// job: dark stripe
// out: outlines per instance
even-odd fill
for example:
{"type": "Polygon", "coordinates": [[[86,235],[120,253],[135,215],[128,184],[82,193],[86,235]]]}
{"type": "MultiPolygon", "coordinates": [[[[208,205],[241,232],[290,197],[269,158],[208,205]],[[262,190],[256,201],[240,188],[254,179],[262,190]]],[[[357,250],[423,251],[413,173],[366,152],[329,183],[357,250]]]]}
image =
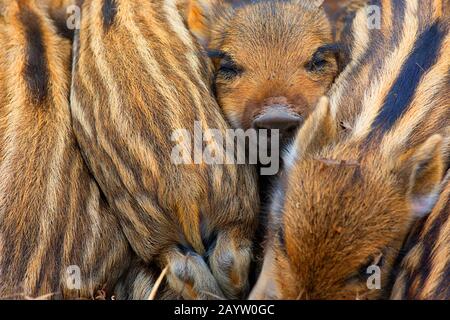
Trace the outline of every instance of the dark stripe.
{"type": "MultiPolygon", "coordinates": [[[[449,300],[450,298],[450,261],[449,259],[446,263],[446,264],[442,278],[441,277],[442,281],[439,284],[439,285],[436,291],[440,294],[439,299],[445,299],[449,300]]],[[[448,201],[442,211],[441,209],[440,216],[446,215],[445,216],[445,222],[442,223],[446,223],[450,218],[450,201],[448,201]]],[[[445,232],[449,232],[448,230],[445,232]]]]}
{"type": "Polygon", "coordinates": [[[70,40],[73,40],[74,30],[69,29],[67,26],[67,19],[66,8],[60,8],[62,9],[52,10],[49,11],[49,15],[57,31],[57,32],[60,36],[70,40]]]}
{"type": "Polygon", "coordinates": [[[115,0],[104,0],[102,10],[103,18],[103,22],[105,30],[109,29],[112,25],[114,23],[114,19],[117,13],[117,5],[115,0]]]}
{"type": "Polygon", "coordinates": [[[356,12],[352,12],[349,14],[347,14],[343,23],[344,27],[341,35],[340,46],[341,47],[339,63],[340,63],[340,70],[344,70],[342,69],[351,62],[351,52],[352,46],[354,42],[354,32],[352,32],[353,24],[354,19],[356,15],[356,12]]]}
{"type": "Polygon", "coordinates": [[[439,295],[435,298],[440,299],[450,300],[450,260],[446,262],[446,264],[443,275],[442,280],[439,284],[437,290],[436,290],[439,295]]]}
{"type": "MultiPolygon", "coordinates": [[[[366,66],[370,68],[369,74],[375,74],[380,68],[379,57],[384,57],[384,54],[380,54],[380,52],[385,52],[386,50],[384,43],[386,35],[381,30],[375,29],[370,29],[368,32],[369,39],[366,43],[367,47],[361,55],[359,59],[359,63],[352,68],[350,75],[347,79],[348,83],[342,86],[342,95],[352,97],[346,102],[353,104],[352,108],[357,108],[356,105],[361,100],[368,83],[361,83],[357,86],[354,85],[354,81],[350,81],[353,79],[365,78],[365,72],[366,66]]],[[[345,65],[350,62],[355,39],[356,35],[361,32],[354,23],[354,15],[350,18],[353,22],[351,26],[348,23],[343,33],[343,38],[341,46],[342,50],[341,65],[345,65]],[[351,27],[350,29],[346,28],[351,27]]],[[[378,5],[381,9],[381,5],[380,1],[370,1],[367,5],[378,5]]]]}
{"type": "Polygon", "coordinates": [[[404,0],[393,0],[392,2],[391,0],[392,12],[392,34],[391,41],[392,41],[391,45],[396,46],[397,46],[400,41],[402,37],[405,14],[406,4],[404,0]]]}
{"type": "MultiPolygon", "coordinates": [[[[401,287],[407,289],[411,287],[413,281],[413,277],[409,271],[404,265],[404,259],[409,257],[411,250],[416,246],[420,239],[420,234],[422,227],[426,221],[426,217],[425,217],[416,221],[409,232],[409,234],[404,241],[402,247],[397,256],[393,265],[393,267],[388,279],[387,292],[391,292],[392,289],[399,275],[400,275],[402,272],[405,278],[401,284],[401,287]]],[[[408,293],[406,289],[401,298],[402,299],[406,299],[408,293]]]]}
{"type": "MultiPolygon", "coordinates": [[[[56,276],[52,274],[52,271],[57,272],[66,267],[63,264],[65,237],[68,229],[74,227],[66,219],[62,219],[59,217],[50,223],[55,226],[55,229],[50,236],[50,243],[48,251],[52,253],[45,255],[41,261],[41,269],[36,284],[36,295],[46,283],[51,288],[52,292],[58,292],[61,280],[60,275],[56,276]]],[[[66,218],[72,208],[70,207],[71,199],[74,195],[70,194],[70,186],[67,184],[65,191],[58,200],[58,206],[65,205],[65,209],[61,209],[60,213],[66,218]]],[[[74,149],[67,147],[63,155],[63,159],[67,159],[62,171],[70,174],[71,169],[75,164],[75,162],[81,160],[77,157],[74,157],[74,149]]],[[[71,183],[80,186],[80,190],[89,190],[86,180],[81,180],[79,175],[71,183]]],[[[77,204],[84,207],[82,208],[78,208],[80,213],[88,212],[88,202],[86,199],[82,199],[83,201],[78,200],[77,204]]],[[[75,195],[78,198],[87,194],[85,193],[79,193],[75,195]]],[[[79,152],[76,148],[75,152],[79,152]]]]}
{"type": "Polygon", "coordinates": [[[417,267],[413,273],[413,278],[420,278],[421,284],[425,283],[426,279],[429,277],[431,272],[433,268],[433,258],[432,260],[433,251],[437,243],[437,240],[443,227],[445,223],[449,218],[449,211],[444,209],[438,215],[437,217],[431,216],[428,218],[434,218],[430,230],[426,234],[422,234],[421,236],[423,240],[423,254],[417,267]]]}
{"type": "MultiPolygon", "coordinates": [[[[385,60],[385,56],[384,52],[388,51],[390,47],[389,41],[391,41],[390,37],[393,35],[387,31],[382,22],[381,29],[373,28],[375,29],[369,29],[370,41],[364,59],[370,63],[371,69],[368,74],[377,74],[381,70],[384,65],[385,60]]],[[[381,9],[382,19],[386,19],[386,15],[382,13],[384,9],[381,2],[379,5],[381,9]]]]}
{"type": "Polygon", "coordinates": [[[390,290],[394,284],[397,277],[401,272],[405,277],[401,285],[405,290],[401,299],[405,299],[411,295],[410,290],[412,286],[414,280],[417,275],[413,275],[414,270],[405,267],[405,259],[409,258],[411,254],[411,250],[421,243],[420,234],[426,222],[427,216],[415,222],[411,229],[407,238],[404,242],[402,248],[399,253],[395,262],[391,275],[390,290]]]}
{"type": "Polygon", "coordinates": [[[29,87],[31,97],[35,103],[42,103],[48,94],[48,89],[49,73],[43,36],[41,31],[40,18],[26,6],[21,5],[21,1],[19,3],[21,7],[17,17],[23,26],[27,44],[26,45],[26,55],[25,66],[23,72],[24,77],[29,87]]]}
{"type": "MultiPolygon", "coordinates": [[[[442,42],[446,34],[437,22],[422,34],[416,42],[413,50],[409,57],[404,64],[400,74],[385,100],[380,112],[372,125],[372,129],[381,129],[383,132],[389,130],[407,109],[411,102],[417,87],[422,77],[433,65],[437,60],[442,42]]],[[[373,130],[368,139],[370,139],[375,130],[373,130]]]]}

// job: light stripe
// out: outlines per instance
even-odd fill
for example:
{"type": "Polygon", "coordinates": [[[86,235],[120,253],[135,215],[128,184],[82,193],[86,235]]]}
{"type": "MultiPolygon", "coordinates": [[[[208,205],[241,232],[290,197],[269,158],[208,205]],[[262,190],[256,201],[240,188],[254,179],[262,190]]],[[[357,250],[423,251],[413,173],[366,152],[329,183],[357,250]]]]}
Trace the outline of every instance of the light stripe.
{"type": "MultiPolygon", "coordinates": [[[[381,5],[382,3],[382,29],[384,34],[389,34],[389,36],[392,32],[393,22],[392,0],[382,0],[381,5]]],[[[395,0],[393,1],[397,1],[399,0],[395,0]]]]}
{"type": "Polygon", "coordinates": [[[402,35],[402,39],[399,45],[384,61],[384,65],[381,72],[376,79],[373,80],[370,88],[367,92],[363,100],[362,112],[358,117],[355,123],[352,140],[361,140],[370,132],[372,123],[380,111],[380,109],[383,105],[383,102],[396,79],[400,74],[403,63],[407,58],[414,46],[417,37],[418,23],[417,14],[418,4],[418,0],[411,0],[406,2],[405,20],[402,35]]]}
{"type": "MultiPolygon", "coordinates": [[[[149,168],[154,176],[156,177],[159,165],[154,156],[154,154],[149,148],[149,144],[143,139],[141,135],[133,130],[131,120],[127,114],[122,108],[123,104],[122,100],[119,94],[120,91],[116,83],[112,72],[104,56],[106,49],[103,44],[100,32],[102,29],[97,27],[101,25],[101,21],[94,21],[90,22],[89,29],[91,37],[90,46],[95,58],[98,74],[102,77],[104,85],[108,88],[108,94],[109,108],[107,108],[110,112],[112,123],[111,128],[116,128],[120,137],[125,132],[129,135],[127,140],[128,142],[127,147],[132,151],[132,155],[142,164],[149,168]]],[[[125,164],[119,163],[119,160],[108,146],[109,140],[102,140],[102,145],[109,149],[110,155],[127,189],[131,191],[137,191],[138,187],[131,173],[125,164]]],[[[101,12],[97,2],[92,2],[93,12],[101,12]]]]}
{"type": "Polygon", "coordinates": [[[437,62],[428,73],[424,75],[417,89],[413,100],[410,105],[409,109],[405,115],[403,115],[392,130],[384,136],[382,144],[382,153],[386,158],[393,154],[397,154],[405,145],[412,133],[416,130],[420,130],[420,125],[423,124],[424,119],[429,116],[429,112],[438,111],[432,109],[435,103],[434,96],[439,92],[446,90],[447,86],[445,79],[450,70],[450,36],[447,36],[439,57],[437,62]]]}
{"type": "Polygon", "coordinates": [[[71,90],[71,111],[72,115],[78,122],[89,138],[90,139],[94,139],[93,134],[92,128],[89,122],[86,118],[86,116],[80,103],[74,90],[71,90]]]}
{"type": "MultiPolygon", "coordinates": [[[[445,274],[446,265],[450,259],[450,218],[447,218],[447,220],[441,229],[438,239],[436,240],[432,249],[431,260],[432,269],[425,282],[422,290],[421,291],[424,297],[431,297],[441,283],[445,281],[450,281],[447,274],[445,274]]],[[[439,212],[439,215],[443,215],[445,212],[439,212]]]]}
{"type": "MultiPolygon", "coordinates": [[[[151,230],[148,230],[147,226],[142,222],[142,220],[131,205],[128,200],[123,201],[123,196],[122,199],[114,199],[114,204],[121,212],[125,212],[127,213],[126,217],[134,227],[132,231],[136,233],[141,236],[141,241],[134,242],[137,243],[135,244],[145,242],[149,234],[152,234],[151,230]]],[[[141,249],[144,250],[144,248],[141,249]]],[[[126,227],[125,230],[126,232],[126,227]]]]}
{"type": "MultiPolygon", "coordinates": [[[[124,21],[134,43],[134,47],[138,50],[142,61],[155,82],[158,92],[162,95],[165,100],[165,104],[171,107],[164,110],[170,114],[170,119],[173,119],[172,127],[177,128],[182,128],[180,121],[178,110],[184,110],[180,107],[176,107],[181,103],[177,98],[179,95],[179,88],[175,88],[172,84],[168,82],[168,78],[164,75],[151,51],[151,47],[147,40],[143,35],[131,16],[126,15],[128,12],[132,12],[130,7],[124,5],[123,10],[124,21]]],[[[168,60],[168,64],[172,66],[171,71],[179,77],[187,86],[186,93],[190,94],[196,106],[192,106],[193,110],[197,111],[200,117],[199,121],[201,122],[203,128],[207,128],[204,112],[203,113],[204,104],[203,100],[198,89],[182,70],[177,67],[178,63],[171,54],[166,54],[164,57],[168,60]]],[[[197,79],[197,82],[201,84],[206,88],[204,80],[200,79],[198,69],[198,60],[192,55],[193,49],[188,46],[186,56],[187,61],[191,63],[190,67],[194,67],[193,73],[197,79]]],[[[174,30],[182,42],[187,42],[185,38],[190,34],[184,34],[181,27],[173,21],[180,14],[177,12],[170,12],[170,6],[169,11],[172,15],[168,20],[174,30]]],[[[153,20],[152,26],[153,34],[159,36],[159,40],[169,47],[168,41],[170,38],[169,34],[153,20]]],[[[185,31],[187,32],[186,26],[185,31]]]]}
{"type": "MultiPolygon", "coordinates": [[[[446,266],[450,258],[450,218],[447,211],[448,207],[448,198],[450,194],[450,183],[446,180],[445,187],[441,194],[439,202],[435,207],[421,233],[423,239],[435,236],[429,232],[437,232],[433,229],[442,221],[443,223],[439,228],[439,234],[436,238],[431,251],[430,258],[431,269],[425,280],[423,287],[420,292],[421,298],[432,298],[439,286],[443,283],[448,282],[448,275],[445,274],[446,266]],[[441,220],[446,219],[445,222],[441,220]]],[[[419,270],[422,266],[418,264],[414,267],[419,270]]]]}
{"type": "Polygon", "coordinates": [[[20,74],[16,70],[22,70],[25,62],[21,49],[25,40],[22,36],[17,39],[15,37],[8,55],[4,57],[6,64],[5,74],[9,76],[5,77],[6,83],[6,87],[8,91],[5,96],[9,99],[8,104],[2,107],[4,111],[6,128],[4,130],[3,142],[2,144],[4,148],[1,162],[0,163],[0,173],[1,177],[0,186],[0,218],[4,216],[6,197],[10,196],[8,192],[9,185],[13,180],[16,153],[18,148],[16,147],[20,133],[17,132],[16,128],[19,128],[22,120],[23,122],[21,111],[24,107],[28,107],[27,96],[27,86],[24,82],[20,74]]]}
{"type": "Polygon", "coordinates": [[[434,0],[432,4],[433,8],[433,17],[436,19],[443,17],[443,2],[445,1],[448,3],[444,4],[447,6],[450,5],[450,3],[447,1],[449,0],[434,0]]]}
{"type": "MultiPolygon", "coordinates": [[[[210,90],[207,86],[205,80],[200,77],[201,73],[201,69],[198,57],[195,53],[199,50],[194,44],[192,36],[186,27],[178,10],[176,0],[164,0],[163,10],[166,12],[166,18],[173,31],[177,34],[179,38],[187,48],[185,52],[185,57],[193,71],[196,81],[202,88],[205,94],[209,94],[210,90]]],[[[192,82],[186,79],[186,82],[188,86],[187,90],[193,97],[196,104],[196,111],[200,118],[199,120],[202,126],[203,130],[208,129],[208,122],[205,117],[204,110],[205,106],[204,99],[199,95],[199,91],[192,83],[192,82]]],[[[217,181],[222,181],[222,176],[225,169],[230,178],[236,181],[236,173],[231,166],[215,166],[215,170],[213,170],[214,180],[217,181]]],[[[217,150],[224,150],[226,146],[218,144],[218,141],[214,140],[209,145],[217,150]]],[[[217,113],[217,118],[220,119],[221,115],[217,113]]]]}
{"type": "Polygon", "coordinates": [[[407,279],[406,278],[405,272],[403,269],[397,277],[394,285],[392,291],[392,295],[390,296],[390,300],[402,300],[405,294],[405,285],[404,285],[407,279]]]}
{"type": "Polygon", "coordinates": [[[194,44],[192,40],[193,38],[187,29],[183,22],[177,6],[176,0],[164,0],[163,10],[165,11],[167,20],[173,31],[177,34],[179,38],[187,48],[185,55],[190,66],[193,69],[197,82],[201,85],[203,90],[209,90],[206,85],[204,79],[200,78],[200,73],[201,69],[199,63],[198,57],[194,53],[198,51],[194,44]]]}
{"type": "Polygon", "coordinates": [[[167,223],[168,223],[167,219],[165,215],[158,206],[148,195],[149,194],[143,193],[145,194],[140,194],[136,195],[136,201],[138,202],[139,206],[143,208],[147,213],[151,213],[152,215],[151,216],[153,220],[160,224],[167,223]]]}
{"type": "MultiPolygon", "coordinates": [[[[115,151],[110,143],[109,136],[105,133],[105,129],[99,120],[99,116],[100,104],[98,95],[93,91],[94,83],[90,76],[90,73],[85,71],[84,68],[86,64],[81,59],[78,67],[82,76],[78,76],[77,80],[81,83],[83,89],[88,91],[89,95],[93,100],[93,104],[91,109],[94,113],[92,117],[97,134],[96,139],[97,143],[101,142],[101,148],[106,153],[116,169],[119,173],[122,183],[129,183],[126,187],[130,190],[130,188],[136,188],[136,184],[129,184],[134,181],[133,174],[126,164],[121,161],[121,159],[115,156],[115,151]]],[[[103,172],[105,177],[110,176],[110,171],[103,172]]]]}
{"type": "Polygon", "coordinates": [[[52,149],[52,154],[48,166],[50,173],[46,180],[45,203],[45,209],[40,212],[33,213],[39,218],[39,246],[34,247],[34,253],[30,255],[31,258],[27,265],[26,280],[26,286],[32,288],[36,288],[41,268],[48,268],[43,263],[57,232],[61,230],[55,230],[55,225],[49,222],[54,221],[58,221],[59,210],[64,211],[58,207],[58,200],[62,192],[64,192],[64,186],[61,185],[63,175],[64,163],[66,160],[64,156],[68,143],[67,132],[63,130],[56,132],[57,138],[52,149]]]}
{"type": "Polygon", "coordinates": [[[355,17],[352,28],[352,33],[354,37],[354,40],[350,49],[351,55],[351,60],[344,70],[338,77],[335,84],[329,91],[331,112],[334,118],[338,112],[337,108],[341,105],[341,101],[343,97],[344,90],[348,87],[352,72],[354,71],[355,67],[359,65],[361,59],[366,52],[370,44],[369,33],[366,10],[364,9],[359,9],[355,17]]]}
{"type": "Polygon", "coordinates": [[[67,191],[69,192],[69,206],[66,218],[68,227],[64,236],[63,265],[66,264],[61,272],[65,275],[65,267],[74,264],[74,261],[69,261],[72,257],[72,253],[74,250],[75,240],[78,236],[77,222],[79,221],[80,213],[80,206],[85,204],[79,204],[79,186],[78,182],[81,176],[81,170],[83,164],[81,157],[75,156],[79,158],[72,162],[69,175],[70,179],[70,185],[67,191]]]}
{"type": "Polygon", "coordinates": [[[87,265],[93,265],[98,258],[98,243],[102,241],[100,232],[101,228],[101,222],[99,209],[99,191],[97,185],[93,181],[89,183],[89,190],[86,209],[86,215],[89,219],[90,236],[85,235],[87,238],[87,242],[82,261],[87,262],[87,265]]]}
{"type": "MultiPolygon", "coordinates": [[[[131,4],[125,1],[121,3],[120,10],[120,16],[129,34],[130,39],[133,43],[132,47],[136,49],[140,57],[139,61],[142,62],[148,71],[148,74],[152,76],[153,82],[156,87],[157,91],[161,94],[164,99],[164,104],[169,106],[165,111],[170,114],[170,119],[174,119],[175,123],[179,123],[179,115],[173,111],[181,109],[180,101],[176,98],[178,94],[177,92],[178,88],[175,88],[172,83],[169,83],[161,70],[159,65],[151,50],[151,47],[146,39],[143,35],[133,19],[131,4]]],[[[164,37],[159,37],[159,40],[163,43],[167,44],[168,36],[164,37]]],[[[154,21],[153,29],[158,27],[157,23],[154,21]]],[[[157,37],[157,32],[152,33],[157,37]]],[[[165,57],[166,57],[170,54],[166,53],[165,57]]]]}
{"type": "MultiPolygon", "coordinates": [[[[120,8],[125,11],[121,17],[125,16],[123,19],[125,23],[137,50],[148,71],[149,74],[153,76],[158,92],[165,98],[166,102],[170,107],[165,110],[171,114],[170,118],[175,119],[171,125],[175,128],[183,128],[180,121],[180,113],[177,111],[185,109],[181,107],[175,107],[181,103],[177,98],[179,96],[178,89],[173,87],[170,83],[167,82],[167,77],[164,76],[150,49],[151,47],[135,23],[132,17],[126,15],[126,13],[131,12],[131,8],[124,6],[120,8]]],[[[182,79],[187,86],[186,91],[193,98],[195,105],[191,107],[196,111],[200,118],[199,120],[202,125],[203,130],[208,128],[208,123],[204,113],[205,103],[198,89],[188,77],[178,67],[171,68],[175,74],[182,79]]],[[[193,54],[194,50],[192,43],[187,40],[185,38],[190,36],[186,28],[172,22],[172,26],[175,30],[183,42],[189,42],[187,50],[193,56],[187,59],[190,61],[195,58],[198,63],[198,61],[193,54]]],[[[155,34],[162,34],[161,39],[170,39],[169,35],[159,28],[157,23],[153,23],[153,31],[156,28],[155,34]]],[[[167,58],[170,65],[175,66],[178,64],[169,53],[165,57],[167,58]]],[[[204,80],[200,79],[198,70],[193,71],[198,80],[198,83],[205,85],[204,80]]],[[[170,6],[167,6],[168,14],[172,14],[177,16],[181,19],[178,12],[171,12],[170,6]]],[[[224,148],[224,145],[220,146],[214,141],[215,148],[224,148]]],[[[177,18],[172,17],[167,19],[170,21],[177,18]]],[[[230,171],[229,174],[234,177],[234,173],[230,171]]]]}
{"type": "Polygon", "coordinates": [[[91,97],[93,101],[91,106],[87,106],[85,107],[81,105],[81,101],[77,101],[79,104],[79,108],[83,108],[84,116],[89,112],[88,117],[94,121],[93,128],[90,122],[89,126],[91,130],[95,129],[97,134],[95,140],[103,139],[104,141],[104,136],[100,136],[98,120],[98,112],[100,108],[99,98],[96,92],[94,92],[94,82],[91,78],[90,73],[85,70],[85,68],[88,64],[83,63],[79,63],[77,67],[78,69],[76,79],[73,80],[71,96],[74,95],[79,94],[82,96],[86,96],[91,97]],[[78,93],[74,85],[75,81],[82,85],[79,89],[82,93],[78,93]],[[82,90],[87,90],[88,96],[84,91],[82,90]]]}

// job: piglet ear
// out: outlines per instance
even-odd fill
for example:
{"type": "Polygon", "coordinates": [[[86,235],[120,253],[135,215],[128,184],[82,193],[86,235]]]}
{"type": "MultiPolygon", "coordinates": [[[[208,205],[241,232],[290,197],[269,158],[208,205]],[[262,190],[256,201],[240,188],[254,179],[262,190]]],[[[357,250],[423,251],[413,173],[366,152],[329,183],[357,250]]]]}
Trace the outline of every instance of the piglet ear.
{"type": "Polygon", "coordinates": [[[336,139],[337,135],[337,127],[335,119],[332,115],[328,98],[324,96],[325,97],[320,98],[319,102],[315,110],[308,118],[305,123],[299,131],[295,141],[295,145],[298,154],[314,153],[324,146],[327,145],[336,139]]]}
{"type": "Polygon", "coordinates": [[[313,9],[319,9],[323,8],[324,0],[293,0],[293,2],[308,8],[313,9]]]}
{"type": "Polygon", "coordinates": [[[219,0],[185,0],[186,19],[189,30],[192,32],[199,42],[203,47],[207,48],[210,40],[211,20],[212,20],[214,7],[221,1],[219,0]]]}
{"type": "Polygon", "coordinates": [[[397,167],[401,178],[405,184],[407,189],[407,194],[411,203],[412,213],[417,217],[422,217],[426,215],[431,211],[437,200],[440,192],[440,187],[444,174],[445,166],[443,152],[443,139],[441,135],[433,135],[421,145],[407,152],[398,158],[397,167]]]}
{"type": "Polygon", "coordinates": [[[251,292],[248,300],[272,300],[278,297],[278,292],[274,277],[273,276],[275,265],[275,257],[273,249],[270,247],[268,247],[266,252],[264,258],[263,266],[257,282],[251,292]]]}

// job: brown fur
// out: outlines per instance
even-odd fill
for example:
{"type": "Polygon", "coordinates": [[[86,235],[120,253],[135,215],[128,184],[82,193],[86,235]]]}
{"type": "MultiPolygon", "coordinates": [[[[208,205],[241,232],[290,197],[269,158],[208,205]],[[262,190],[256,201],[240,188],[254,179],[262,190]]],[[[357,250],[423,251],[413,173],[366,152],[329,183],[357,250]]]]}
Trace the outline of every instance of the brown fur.
{"type": "Polygon", "coordinates": [[[406,255],[402,260],[399,272],[395,279],[395,283],[391,295],[391,299],[411,299],[450,300],[450,242],[450,172],[447,173],[447,182],[434,209],[425,221],[421,220],[417,223],[403,250],[406,251],[406,255]]]}
{"type": "Polygon", "coordinates": [[[337,72],[336,55],[328,50],[321,57],[325,64],[319,69],[309,70],[308,66],[314,60],[313,56],[320,47],[332,43],[331,28],[322,8],[318,8],[304,1],[242,1],[238,4],[233,5],[226,1],[218,0],[191,0],[188,23],[192,31],[209,51],[225,53],[227,58],[215,58],[215,87],[217,99],[227,118],[234,127],[247,129],[253,127],[257,118],[281,106],[289,112],[306,118],[314,108],[319,97],[327,92],[337,72]],[[223,69],[224,64],[231,64],[238,70],[238,74],[231,76],[223,69]]]}
{"type": "Polygon", "coordinates": [[[227,126],[209,89],[208,65],[183,23],[175,1],[162,0],[134,2],[122,0],[94,0],[84,3],[81,31],[75,42],[75,59],[71,103],[74,130],[88,164],[106,197],[114,207],[126,236],[134,251],[146,264],[151,263],[160,271],[168,265],[170,269],[166,288],[177,296],[191,299],[223,297],[236,298],[246,291],[248,270],[251,259],[252,241],[258,210],[254,168],[244,165],[175,165],[171,159],[171,149],[176,144],[170,140],[175,129],[186,129],[192,134],[195,119],[199,121],[203,129],[214,128],[224,132],[227,126]]]}
{"type": "Polygon", "coordinates": [[[55,27],[45,12],[45,8],[32,1],[22,0],[0,0],[0,222],[0,299],[44,296],[48,298],[94,298],[98,290],[104,288],[110,295],[116,283],[128,266],[132,253],[117,220],[83,161],[72,131],[69,107],[70,65],[70,44],[68,40],[58,35],[55,27]],[[81,289],[77,290],[68,286],[69,275],[67,267],[77,265],[81,272],[81,289]]]}
{"type": "Polygon", "coordinates": [[[417,218],[429,212],[439,191],[439,185],[449,164],[450,137],[448,84],[450,40],[448,23],[443,19],[441,1],[372,1],[382,7],[382,30],[368,30],[365,11],[359,11],[354,20],[352,30],[351,62],[339,77],[330,94],[330,104],[325,97],[300,131],[293,147],[287,155],[288,170],[284,183],[274,196],[263,272],[250,298],[319,299],[371,299],[389,296],[389,277],[394,263],[412,224],[417,218]],[[381,290],[370,290],[367,285],[369,278],[367,266],[379,266],[381,273],[381,290]],[[420,54],[412,54],[416,44],[420,47],[420,33],[428,34],[424,47],[428,52],[423,56],[433,60],[428,68],[426,58],[420,58],[420,54]],[[405,95],[413,87],[413,96],[407,101],[391,99],[399,83],[404,83],[401,94],[405,95]],[[382,123],[378,120],[392,105],[405,110],[397,117],[394,108],[382,123]],[[392,13],[395,4],[405,11],[405,19],[400,19],[392,13]],[[409,57],[422,61],[423,65],[414,64],[409,57]],[[420,74],[419,80],[413,80],[416,74],[420,74]],[[404,34],[399,34],[393,30],[401,30],[404,34]],[[438,44],[434,49],[433,40],[438,44]]]}

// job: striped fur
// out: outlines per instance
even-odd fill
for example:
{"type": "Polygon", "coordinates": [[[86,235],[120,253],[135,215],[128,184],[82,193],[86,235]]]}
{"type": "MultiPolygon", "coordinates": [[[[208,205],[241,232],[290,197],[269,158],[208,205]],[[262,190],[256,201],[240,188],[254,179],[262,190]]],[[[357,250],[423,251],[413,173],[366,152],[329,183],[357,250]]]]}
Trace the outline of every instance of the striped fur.
{"type": "Polygon", "coordinates": [[[450,172],[449,172],[446,186],[440,196],[439,200],[430,215],[424,221],[420,220],[415,226],[404,249],[406,254],[401,263],[399,272],[396,276],[394,285],[391,296],[392,299],[435,299],[450,300],[450,172]]]}
{"type": "Polygon", "coordinates": [[[248,269],[251,258],[251,242],[255,227],[258,202],[254,169],[245,165],[174,165],[171,160],[171,150],[174,145],[170,138],[175,129],[186,129],[192,134],[195,121],[199,121],[203,129],[214,128],[224,133],[227,125],[210,91],[209,69],[205,59],[184,24],[174,0],[133,1],[117,0],[93,0],[84,2],[82,10],[82,26],[75,42],[71,106],[74,130],[86,160],[108,201],[116,209],[118,219],[135,253],[146,263],[153,263],[160,270],[170,265],[167,290],[185,298],[240,297],[246,289],[248,269]]]}
{"type": "Polygon", "coordinates": [[[365,6],[370,0],[325,0],[323,5],[331,23],[333,27],[333,36],[337,41],[342,40],[342,36],[344,36],[348,33],[346,27],[352,23],[349,23],[359,9],[365,6]]]}
{"type": "Polygon", "coordinates": [[[70,67],[71,46],[68,40],[58,35],[56,29],[41,6],[32,1],[24,0],[0,0],[0,222],[0,299],[42,296],[56,298],[93,298],[102,287],[111,294],[118,279],[128,266],[132,253],[116,219],[113,215],[95,181],[90,175],[80,153],[72,131],[69,107],[70,67]],[[68,267],[74,265],[80,268],[81,286],[79,290],[71,286],[68,267]]]}
{"type": "Polygon", "coordinates": [[[252,298],[271,297],[297,299],[348,299],[389,297],[389,276],[398,253],[412,223],[430,211],[439,194],[439,185],[449,164],[450,134],[450,42],[448,18],[444,16],[441,1],[395,0],[370,1],[381,8],[381,29],[370,29],[365,8],[357,12],[346,40],[350,43],[350,62],[332,87],[329,99],[323,98],[314,112],[301,129],[294,144],[287,157],[290,167],[284,183],[275,196],[262,276],[252,294],[252,298]],[[374,279],[366,272],[371,265],[381,268],[381,290],[369,289],[366,282],[374,279]]]}

